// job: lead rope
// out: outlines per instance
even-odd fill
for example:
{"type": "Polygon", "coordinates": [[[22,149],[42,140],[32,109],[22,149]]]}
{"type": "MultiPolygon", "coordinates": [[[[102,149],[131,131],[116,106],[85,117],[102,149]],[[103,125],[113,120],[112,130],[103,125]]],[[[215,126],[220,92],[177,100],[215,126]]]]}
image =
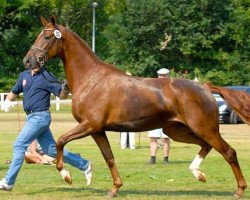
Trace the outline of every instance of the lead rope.
{"type": "MultiPolygon", "coordinates": [[[[52,83],[54,83],[63,84],[64,82],[65,81],[61,81],[55,80],[57,81],[51,80],[50,80],[47,78],[46,77],[43,73],[42,71],[42,76],[48,81],[52,83]]],[[[45,66],[43,66],[44,68],[52,78],[55,78],[47,69],[45,66]]]]}

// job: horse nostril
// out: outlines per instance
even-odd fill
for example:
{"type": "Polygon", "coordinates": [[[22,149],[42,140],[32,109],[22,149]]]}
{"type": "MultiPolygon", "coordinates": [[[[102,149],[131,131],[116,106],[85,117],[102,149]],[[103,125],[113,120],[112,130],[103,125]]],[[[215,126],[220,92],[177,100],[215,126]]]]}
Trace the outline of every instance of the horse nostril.
{"type": "Polygon", "coordinates": [[[30,63],[29,59],[25,58],[23,60],[24,65],[25,64],[29,64],[30,63]]]}
{"type": "Polygon", "coordinates": [[[43,57],[41,56],[39,56],[37,60],[39,62],[43,62],[43,57]]]}

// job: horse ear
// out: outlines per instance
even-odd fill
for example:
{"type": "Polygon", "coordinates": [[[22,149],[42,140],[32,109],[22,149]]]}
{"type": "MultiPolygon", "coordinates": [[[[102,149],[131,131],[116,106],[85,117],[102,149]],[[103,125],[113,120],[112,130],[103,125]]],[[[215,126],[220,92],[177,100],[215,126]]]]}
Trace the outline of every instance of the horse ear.
{"type": "Polygon", "coordinates": [[[49,23],[49,21],[48,21],[44,18],[41,16],[41,21],[44,26],[44,27],[48,25],[49,23]]]}
{"type": "Polygon", "coordinates": [[[55,26],[56,24],[56,17],[54,16],[53,15],[50,19],[52,24],[55,26]]]}

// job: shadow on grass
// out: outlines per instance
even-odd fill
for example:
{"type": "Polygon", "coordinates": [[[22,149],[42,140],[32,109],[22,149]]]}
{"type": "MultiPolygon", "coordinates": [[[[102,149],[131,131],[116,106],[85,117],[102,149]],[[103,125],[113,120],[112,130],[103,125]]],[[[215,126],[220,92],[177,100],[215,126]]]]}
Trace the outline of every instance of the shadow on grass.
{"type": "MultiPolygon", "coordinates": [[[[163,190],[165,191],[159,190],[151,190],[153,191],[145,190],[122,190],[118,192],[118,196],[120,197],[130,195],[137,195],[142,196],[142,198],[146,196],[177,196],[175,197],[182,196],[196,196],[219,197],[226,196],[230,197],[234,195],[232,192],[225,191],[221,191],[215,190],[217,191],[211,190],[173,190],[175,191],[167,190],[163,190]]],[[[109,190],[90,188],[51,188],[49,189],[44,189],[40,191],[35,192],[36,194],[39,193],[48,193],[48,194],[56,192],[61,192],[63,196],[64,191],[66,193],[73,193],[80,194],[88,192],[83,196],[91,195],[91,193],[93,193],[98,196],[105,196],[109,190]]]]}
{"type": "MultiPolygon", "coordinates": [[[[148,145],[141,145],[136,147],[137,150],[142,149],[150,149],[150,146],[148,145]]],[[[177,148],[182,148],[187,149],[185,148],[190,149],[193,147],[189,146],[181,146],[177,148]]],[[[163,147],[158,147],[160,149],[163,147]]]]}
{"type": "Polygon", "coordinates": [[[129,190],[125,191],[120,191],[119,193],[121,196],[127,194],[143,195],[164,196],[190,196],[188,195],[197,196],[219,196],[232,196],[234,195],[230,192],[226,191],[219,191],[195,190],[178,190],[172,191],[168,190],[164,191],[153,190],[155,191],[142,190],[138,191],[132,190],[129,190]]]}

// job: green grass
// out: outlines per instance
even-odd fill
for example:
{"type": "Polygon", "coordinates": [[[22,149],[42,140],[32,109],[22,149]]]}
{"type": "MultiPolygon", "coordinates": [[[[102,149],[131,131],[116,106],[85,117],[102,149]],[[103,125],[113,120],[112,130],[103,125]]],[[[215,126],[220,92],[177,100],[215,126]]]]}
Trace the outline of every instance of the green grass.
{"type": "MultiPolygon", "coordinates": [[[[149,158],[149,143],[146,131],[136,135],[137,150],[133,150],[127,149],[122,151],[119,146],[119,133],[110,132],[108,135],[118,168],[123,184],[119,191],[119,195],[116,199],[127,199],[131,200],[138,199],[146,199],[159,200],[163,199],[176,200],[189,200],[193,199],[206,200],[225,200],[233,199],[233,192],[237,189],[236,181],[230,167],[218,153],[212,150],[208,156],[201,165],[201,169],[205,172],[207,179],[206,183],[198,182],[188,170],[189,165],[199,150],[198,146],[174,142],[171,143],[170,160],[171,163],[167,166],[162,165],[162,148],[157,151],[157,164],[154,166],[149,166],[145,164],[149,158]]],[[[78,170],[66,164],[66,168],[71,172],[73,179],[73,184],[69,185],[62,179],[54,166],[24,164],[21,169],[14,188],[12,192],[0,191],[0,200],[10,199],[13,200],[22,199],[33,200],[85,199],[104,199],[107,192],[112,186],[112,179],[108,168],[97,146],[94,142],[91,137],[79,140],[67,144],[66,149],[79,153],[93,162],[94,174],[93,181],[90,186],[86,186],[83,174],[78,170]]],[[[24,123],[25,116],[21,110],[18,117],[16,110],[9,113],[0,113],[0,178],[4,177],[9,166],[3,163],[12,157],[12,145],[19,132],[20,129],[24,123]],[[18,121],[20,118],[20,127],[18,121]]],[[[250,127],[241,123],[240,125],[221,125],[221,133],[228,143],[237,150],[239,161],[247,182],[250,182],[250,127]]],[[[51,127],[56,139],[61,134],[73,127],[77,124],[72,117],[68,107],[58,112],[52,111],[53,121],[51,127]]],[[[243,199],[250,199],[250,193],[248,188],[243,199]]]]}

